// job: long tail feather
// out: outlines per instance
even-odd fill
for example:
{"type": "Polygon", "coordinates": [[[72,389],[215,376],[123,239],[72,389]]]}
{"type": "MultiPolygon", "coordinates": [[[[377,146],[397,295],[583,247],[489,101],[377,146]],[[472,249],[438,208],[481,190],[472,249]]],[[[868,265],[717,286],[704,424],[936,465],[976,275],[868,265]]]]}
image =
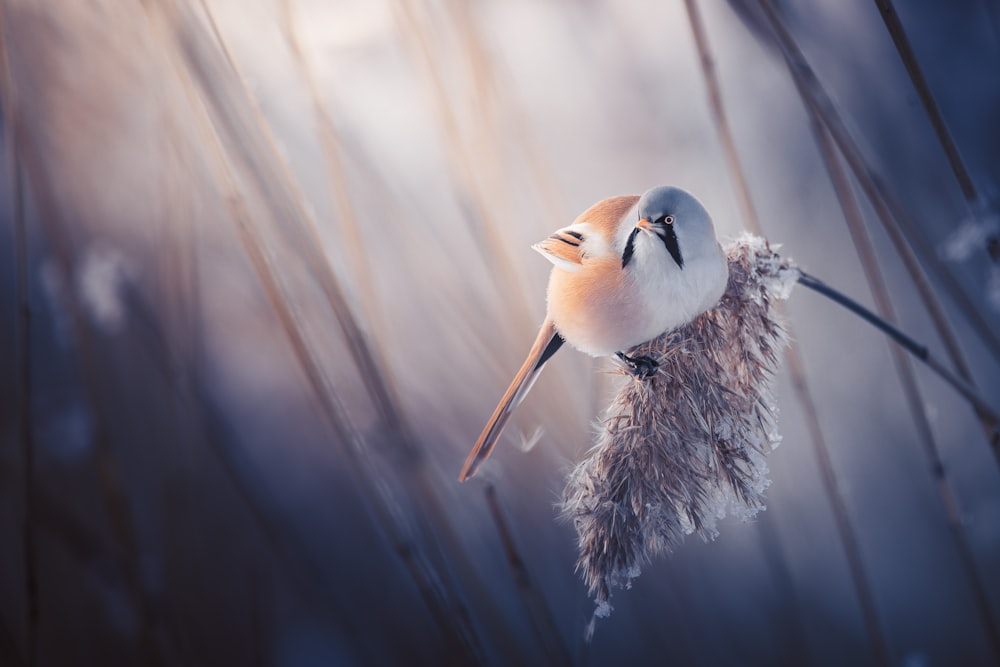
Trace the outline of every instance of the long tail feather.
{"type": "Polygon", "coordinates": [[[562,345],[564,341],[551,321],[545,320],[527,358],[503,396],[467,458],[459,476],[459,481],[463,482],[475,475],[480,465],[489,457],[509,418],[518,405],[522,402],[547,361],[562,345]]]}

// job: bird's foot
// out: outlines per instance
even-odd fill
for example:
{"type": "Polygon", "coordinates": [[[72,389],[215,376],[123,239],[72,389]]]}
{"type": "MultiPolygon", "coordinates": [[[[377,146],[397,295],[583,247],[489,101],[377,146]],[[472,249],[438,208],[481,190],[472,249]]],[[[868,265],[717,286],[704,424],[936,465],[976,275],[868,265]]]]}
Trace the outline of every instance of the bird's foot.
{"type": "Polygon", "coordinates": [[[617,352],[616,356],[624,362],[629,372],[640,379],[644,379],[653,376],[657,371],[659,364],[652,358],[644,355],[640,356],[630,357],[622,352],[617,352]]]}

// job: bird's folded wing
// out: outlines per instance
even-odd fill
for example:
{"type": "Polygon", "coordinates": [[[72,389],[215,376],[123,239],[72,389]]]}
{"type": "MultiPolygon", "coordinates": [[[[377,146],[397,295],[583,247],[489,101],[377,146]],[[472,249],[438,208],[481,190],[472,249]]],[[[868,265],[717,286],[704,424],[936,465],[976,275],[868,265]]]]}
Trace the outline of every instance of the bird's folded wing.
{"type": "Polygon", "coordinates": [[[557,231],[547,238],[533,245],[532,248],[540,253],[556,266],[565,270],[572,271],[578,270],[583,260],[584,254],[581,248],[583,240],[583,234],[570,228],[565,228],[557,231]]]}

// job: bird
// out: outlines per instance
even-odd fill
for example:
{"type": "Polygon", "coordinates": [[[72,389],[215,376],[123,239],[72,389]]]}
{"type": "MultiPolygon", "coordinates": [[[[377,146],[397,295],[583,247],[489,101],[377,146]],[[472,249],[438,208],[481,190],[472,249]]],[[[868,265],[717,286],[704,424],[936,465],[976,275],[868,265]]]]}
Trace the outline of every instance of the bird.
{"type": "Polygon", "coordinates": [[[514,409],[522,402],[547,362],[565,343],[592,357],[616,356],[635,377],[646,378],[656,373],[657,363],[649,357],[627,355],[632,348],[689,322],[719,302],[728,281],[728,262],[715,234],[713,222],[705,207],[689,192],[674,186],[658,186],[640,195],[615,196],[599,201],[578,216],[574,222],[531,246],[553,264],[547,288],[547,314],[527,357],[495,409],[463,465],[458,481],[468,481],[491,453],[514,409]]]}

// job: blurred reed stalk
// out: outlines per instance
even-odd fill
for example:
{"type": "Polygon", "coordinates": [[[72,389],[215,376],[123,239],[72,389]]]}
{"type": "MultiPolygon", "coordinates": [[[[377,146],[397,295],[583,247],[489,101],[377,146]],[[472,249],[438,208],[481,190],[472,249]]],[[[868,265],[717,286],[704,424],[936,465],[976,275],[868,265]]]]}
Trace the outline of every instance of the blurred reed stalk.
{"type": "MultiPolygon", "coordinates": [[[[302,197],[281,154],[277,151],[267,124],[246,87],[206,4],[201,2],[221,50],[225,53],[231,72],[220,71],[203,45],[192,42],[197,48],[185,52],[192,70],[198,75],[202,96],[210,102],[218,118],[217,126],[230,134],[235,148],[243,152],[239,155],[257,180],[256,184],[261,192],[271,191],[263,203],[272,206],[274,197],[290,199],[284,205],[273,208],[275,220],[296,220],[309,238],[303,243],[290,242],[300,253],[314,258],[313,268],[352,348],[353,358],[371,399],[378,409],[389,432],[387,440],[398,447],[404,458],[405,469],[397,480],[404,488],[403,496],[422,499],[418,505],[410,504],[410,521],[425,550],[426,564],[434,574],[433,585],[443,587],[443,601],[452,606],[446,613],[437,615],[439,622],[452,624],[468,654],[466,659],[482,660],[480,643],[447,558],[464,553],[440,498],[440,485],[424,462],[423,453],[403,413],[384,355],[368,343],[346,304],[343,293],[328,261],[318,251],[322,246],[314,221],[307,211],[302,197]],[[271,189],[266,165],[254,162],[260,157],[247,147],[259,145],[269,157],[270,164],[279,166],[282,189],[271,189]],[[228,94],[219,94],[217,88],[220,84],[232,82],[228,94]],[[253,121],[239,117],[247,110],[253,113],[253,121]],[[232,100],[240,100],[242,104],[232,104],[232,100]],[[234,118],[238,127],[232,128],[234,118]]],[[[187,20],[188,33],[192,35],[196,25],[187,20]]],[[[411,546],[398,552],[408,557],[411,546]]],[[[386,492],[398,484],[385,484],[386,492]]]]}
{"type": "MultiPolygon", "coordinates": [[[[920,67],[906,32],[891,0],[875,0],[876,5],[893,41],[894,45],[917,92],[931,124],[973,216],[981,214],[986,209],[986,204],[977,192],[974,183],[949,130],[938,105],[920,67]]],[[[1000,239],[994,232],[986,240],[986,248],[988,256],[995,262],[1000,262],[1000,239]]],[[[997,14],[996,2],[987,2],[988,9],[995,18],[997,14]]]]}
{"type": "Polygon", "coordinates": [[[36,541],[34,533],[34,496],[36,492],[35,475],[31,369],[31,312],[28,251],[21,169],[13,148],[13,142],[8,141],[11,155],[10,172],[13,176],[13,211],[15,232],[18,317],[15,354],[18,392],[18,438],[21,446],[24,514],[22,521],[22,530],[25,579],[26,620],[27,624],[26,644],[27,663],[30,667],[35,665],[37,632],[40,612],[36,541]]]}
{"type": "Polygon", "coordinates": [[[512,338],[527,330],[533,330],[537,325],[529,303],[523,273],[512,259],[504,233],[493,212],[499,198],[498,177],[487,172],[487,183],[481,186],[473,175],[483,173],[483,169],[492,163],[499,164],[500,155],[491,150],[490,154],[473,156],[463,140],[462,133],[433,52],[433,44],[437,41],[422,10],[423,4],[409,0],[396,0],[392,4],[400,31],[421,62],[444,133],[451,167],[450,174],[454,182],[467,220],[470,212],[477,225],[472,226],[473,238],[479,240],[478,247],[487,265],[500,274],[496,284],[509,315],[502,320],[512,338]]]}
{"type": "MultiPolygon", "coordinates": [[[[283,36],[310,97],[315,122],[326,167],[332,200],[345,237],[354,268],[354,276],[360,291],[359,299],[364,317],[368,324],[370,333],[375,340],[375,350],[379,348],[378,342],[384,333],[384,327],[379,309],[375,283],[364,243],[356,208],[353,203],[342,154],[342,142],[336,127],[322,99],[314,72],[303,51],[297,27],[293,0],[279,0],[280,25],[283,36]]],[[[211,16],[205,0],[201,0],[206,13],[211,16]]],[[[388,368],[383,359],[382,368],[388,368]]]]}
{"type": "MultiPolygon", "coordinates": [[[[531,174],[531,180],[546,209],[544,219],[561,220],[566,216],[567,209],[553,178],[553,174],[520,107],[516,103],[517,97],[506,71],[490,54],[486,46],[490,38],[480,28],[474,13],[479,6],[462,0],[447,0],[444,5],[454,24],[463,49],[472,70],[480,118],[488,119],[495,115],[510,117],[504,129],[513,134],[531,174]]],[[[496,123],[489,125],[483,123],[484,131],[489,130],[491,135],[497,135],[496,123]]],[[[493,136],[494,147],[499,140],[493,136]]]]}
{"type": "Polygon", "coordinates": [[[863,306],[846,295],[805,272],[799,271],[798,283],[824,296],[849,310],[877,328],[906,351],[922,362],[932,371],[945,381],[988,419],[995,421],[1000,420],[1000,415],[987,403],[980,393],[944,366],[936,358],[931,355],[927,347],[912,338],[896,326],[863,306]]]}
{"type": "MultiPolygon", "coordinates": [[[[164,512],[162,568],[164,584],[174,605],[184,607],[176,601],[195,598],[200,591],[190,584],[190,574],[198,571],[201,555],[190,547],[200,539],[191,516],[201,489],[191,480],[196,476],[195,469],[202,461],[197,453],[213,448],[201,446],[210,438],[203,432],[204,406],[191,398],[195,393],[192,387],[203,382],[204,357],[201,288],[201,267],[198,260],[198,245],[201,238],[197,224],[200,214],[190,196],[190,157],[184,154],[186,132],[175,113],[163,113],[163,134],[171,139],[164,147],[167,152],[160,162],[161,185],[165,194],[159,219],[154,222],[159,251],[155,253],[155,319],[140,308],[141,293],[126,281],[120,297],[125,304],[130,326],[138,329],[145,323],[146,332],[133,334],[130,339],[147,346],[150,362],[161,367],[162,377],[158,386],[164,395],[164,409],[168,411],[167,423],[155,429],[164,444],[151,449],[156,456],[164,512]]],[[[192,655],[190,624],[178,624],[175,642],[185,661],[192,655]]],[[[255,518],[254,505],[248,502],[250,517],[255,518]]],[[[223,460],[221,467],[228,472],[223,460]]]]}
{"type": "MultiPolygon", "coordinates": [[[[512,144],[518,147],[530,173],[530,181],[544,209],[537,212],[538,227],[546,234],[550,228],[568,223],[567,207],[560,195],[552,174],[522,111],[516,103],[517,94],[501,63],[497,63],[488,50],[489,36],[480,29],[475,13],[480,7],[465,0],[445,0],[443,8],[453,27],[461,48],[459,55],[471,71],[471,85],[464,89],[473,91],[474,120],[481,154],[496,156],[496,160],[485,160],[481,166],[492,170],[493,196],[506,198],[499,185],[505,180],[499,168],[503,144],[512,144]]],[[[604,384],[609,375],[593,371],[603,368],[603,361],[587,356],[578,362],[584,372],[583,379],[590,394],[585,419],[600,411],[604,384]]],[[[579,422],[579,415],[570,413],[568,402],[560,402],[548,409],[548,416],[567,422],[579,422]],[[552,414],[556,409],[563,414],[552,414]]],[[[581,382],[575,376],[570,382],[581,382]]]]}
{"type": "MultiPolygon", "coordinates": [[[[945,509],[948,523],[958,553],[967,576],[983,628],[989,639],[996,658],[1000,661],[1000,636],[983,580],[979,573],[975,557],[964,528],[956,494],[947,476],[919,388],[911,360],[900,346],[889,344],[890,349],[899,379],[945,509]]],[[[830,136],[815,113],[810,113],[811,127],[827,168],[874,299],[879,317],[895,326],[898,322],[884,278],[881,273],[873,245],[865,227],[862,213],[855,197],[847,174],[843,167],[830,136]]]]}
{"type": "MultiPolygon", "coordinates": [[[[829,451],[805,372],[803,360],[791,322],[786,322],[789,343],[784,349],[784,358],[791,382],[804,414],[813,450],[819,465],[824,492],[833,512],[836,527],[848,566],[870,644],[879,664],[885,666],[891,663],[886,636],[877,612],[869,576],[866,571],[857,536],[829,451]]],[[[723,150],[732,184],[735,190],[745,223],[752,233],[766,238],[755,210],[726,114],[720,85],[706,30],[696,0],[685,0],[686,6],[715,125],[723,150]]],[[[804,632],[799,615],[795,612],[793,621],[798,657],[806,658],[804,632]]],[[[782,560],[773,562],[772,569],[778,581],[791,581],[782,555],[782,560]]],[[[794,609],[794,595],[786,595],[794,609]]],[[[772,540],[777,541],[777,535],[772,535],[772,540]]],[[[769,562],[777,556],[769,556],[769,562]]]]}
{"type": "Polygon", "coordinates": [[[876,5],[908,74],[927,114],[930,122],[963,194],[971,209],[975,211],[978,201],[978,196],[975,186],[929,86],[920,67],[913,49],[891,0],[874,0],[876,5]]]}
{"type": "MultiPolygon", "coordinates": [[[[949,130],[934,96],[919,64],[906,32],[891,0],[875,0],[876,5],[892,39],[897,51],[916,90],[930,122],[969,207],[970,212],[974,215],[982,211],[984,204],[980,199],[973,181],[949,130]]],[[[992,429],[986,418],[980,415],[988,438],[994,446],[994,454],[1000,464],[1000,437],[990,433],[992,429]]],[[[960,354],[953,360],[965,381],[972,382],[968,368],[960,354]]],[[[1000,256],[989,249],[997,244],[996,236],[992,235],[986,243],[988,253],[995,262],[1000,256]]],[[[994,417],[992,426],[998,425],[994,417]]]]}
{"type": "MultiPolygon", "coordinates": [[[[922,242],[922,236],[902,213],[901,208],[876,175],[866,164],[861,153],[784,22],[768,0],[761,0],[760,5],[785,58],[791,74],[808,112],[818,118],[829,133],[849,165],[910,274],[950,358],[961,378],[974,389],[975,383],[947,317],[908,241],[922,242]],[[905,227],[906,236],[900,227],[905,227]]],[[[982,422],[987,441],[992,445],[995,457],[1000,464],[1000,439],[993,434],[998,422],[978,405],[976,412],[982,422]]],[[[970,301],[963,311],[982,323],[990,337],[997,339],[970,301]]],[[[933,253],[924,253],[924,260],[944,271],[933,253]]],[[[969,301],[961,288],[955,285],[959,295],[969,301]]],[[[995,354],[1000,353],[1000,347],[989,347],[995,354]]]]}
{"type": "MultiPolygon", "coordinates": [[[[891,0],[875,0],[876,5],[888,30],[899,55],[916,90],[968,205],[972,215],[977,216],[985,210],[986,204],[977,192],[974,183],[949,130],[938,105],[920,67],[901,21],[891,0]]],[[[989,257],[995,262],[1000,262],[1000,238],[994,232],[986,240],[986,250],[989,257]]],[[[996,2],[987,2],[988,9],[995,19],[997,15],[996,2]]]]}
{"type": "MultiPolygon", "coordinates": [[[[178,174],[188,174],[183,167],[190,157],[182,153],[183,135],[173,114],[164,114],[165,134],[177,140],[169,143],[170,154],[162,166],[166,208],[159,226],[161,251],[158,255],[159,292],[153,307],[128,283],[121,298],[126,303],[130,324],[143,332],[132,337],[141,343],[161,375],[162,384],[172,404],[171,433],[167,436],[189,444],[189,451],[207,451],[216,461],[281,569],[311,607],[322,609],[336,619],[338,626],[354,636],[364,636],[352,616],[333,603],[340,593],[323,566],[314,559],[289,521],[268,509],[281,504],[265,492],[270,486],[252,470],[248,462],[239,460],[238,448],[228,444],[240,442],[235,430],[205,389],[203,333],[198,243],[201,230],[192,222],[199,218],[185,195],[190,189],[178,174]]],[[[167,561],[180,576],[168,579],[167,587],[176,595],[185,583],[182,574],[197,566],[184,538],[197,542],[198,536],[188,532],[190,522],[181,506],[190,502],[199,490],[188,482],[190,462],[178,461],[182,448],[170,447],[171,458],[164,460],[167,561]]],[[[257,660],[267,655],[264,627],[260,625],[259,595],[251,595],[251,619],[257,623],[258,631],[253,634],[257,660]]],[[[260,584],[251,577],[250,588],[256,591],[260,584]]],[[[261,567],[252,568],[259,574],[261,567]]]]}
{"type": "MultiPolygon", "coordinates": [[[[224,144],[238,159],[260,194],[261,201],[278,223],[271,226],[298,257],[303,258],[319,285],[340,327],[362,381],[384,423],[394,431],[404,435],[407,428],[398,407],[399,401],[378,350],[372,346],[351,309],[345,293],[324,253],[315,219],[310,215],[291,172],[225,44],[208,6],[201,2],[223,60],[219,58],[187,0],[166,0],[163,10],[168,17],[177,48],[188,73],[192,77],[224,144]]],[[[407,456],[414,456],[411,437],[399,438],[407,456]]]]}
{"type": "MultiPolygon", "coordinates": [[[[766,1],[761,6],[784,55],[793,79],[809,112],[821,119],[847,161],[903,262],[960,377],[974,392],[975,383],[947,317],[907,239],[920,242],[923,236],[908,234],[905,238],[899,222],[907,220],[892,196],[884,187],[876,174],[870,170],[835,109],[819,83],[784,23],[766,1]]],[[[947,282],[954,279],[946,272],[940,276],[946,285],[952,285],[951,295],[958,300],[965,299],[967,305],[961,310],[969,316],[975,330],[991,338],[996,338],[976,308],[957,284],[947,282]],[[978,321],[983,327],[975,326],[978,321]]],[[[983,410],[981,400],[975,409],[981,421],[986,439],[1000,464],[1000,438],[993,432],[997,425],[995,417],[990,416],[991,410],[983,410]]],[[[936,255],[924,253],[925,258],[937,267],[936,255]]],[[[996,355],[1000,348],[987,346],[996,355]]]]}
{"type": "Polygon", "coordinates": [[[202,445],[219,462],[224,476],[241,500],[251,519],[281,568],[311,606],[321,607],[333,615],[345,632],[363,636],[363,629],[358,627],[352,615],[343,613],[341,605],[331,604],[339,598],[339,591],[328,575],[324,566],[310,555],[310,550],[286,518],[277,515],[271,508],[280,506],[278,500],[269,496],[265,491],[268,487],[267,480],[259,476],[247,460],[240,460],[238,449],[227,443],[239,443],[239,437],[226,415],[209,394],[193,358],[174,348],[171,340],[165,337],[155,308],[136,291],[127,289],[124,295],[133,326],[142,329],[143,335],[137,337],[145,346],[171,396],[175,397],[177,414],[182,416],[187,432],[181,435],[202,445]],[[190,370],[190,374],[177,374],[170,359],[180,354],[179,363],[190,370]]]}
{"type": "MultiPolygon", "coordinates": [[[[1000,420],[996,412],[979,393],[953,330],[939,301],[918,264],[916,283],[934,324],[960,376],[956,376],[933,357],[925,346],[905,343],[908,337],[901,333],[892,311],[887,289],[879,271],[877,258],[864,226],[863,217],[855,203],[845,205],[842,195],[854,198],[848,177],[840,164],[834,144],[816,106],[809,104],[803,78],[796,77],[793,69],[793,78],[810,118],[810,126],[822,158],[834,185],[834,190],[841,202],[852,238],[877,303],[881,300],[876,292],[882,292],[882,299],[878,317],[862,315],[893,338],[930,368],[970,402],[980,422],[987,441],[993,445],[994,454],[1000,463],[999,434],[996,430],[1000,420]],[[853,209],[849,215],[847,209],[853,209]]],[[[856,313],[864,311],[854,307],[856,313]]],[[[904,244],[901,249],[909,249],[904,244]]]]}
{"type": "Polygon", "coordinates": [[[543,650],[546,665],[572,665],[573,662],[568,649],[562,640],[558,627],[541,590],[537,588],[519,551],[500,505],[494,485],[488,484],[484,492],[489,512],[496,528],[515,582],[518,588],[519,596],[536,639],[543,650]]]}
{"type": "MultiPolygon", "coordinates": [[[[16,104],[6,47],[0,49],[0,72],[3,94],[0,104],[3,116],[6,150],[7,170],[11,177],[11,210],[14,226],[16,297],[15,371],[17,414],[17,438],[20,448],[21,461],[23,514],[21,524],[26,625],[25,646],[26,664],[30,667],[36,665],[38,624],[40,614],[34,503],[36,491],[35,474],[31,358],[32,354],[31,335],[30,262],[28,247],[23,178],[12,127],[16,104]]],[[[6,13],[0,9],[0,32],[6,45],[7,28],[6,13]]]]}
{"type": "MultiPolygon", "coordinates": [[[[248,118],[252,105],[241,82],[232,82],[234,70],[221,67],[188,5],[176,2],[146,3],[148,15],[186,88],[199,122],[199,131],[210,148],[212,167],[244,249],[337,441],[341,444],[381,526],[413,580],[448,641],[451,658],[475,664],[484,662],[482,648],[465,604],[440,556],[433,561],[434,535],[417,507],[410,518],[394,495],[392,483],[379,469],[323,366],[282,281],[273,249],[263,242],[259,223],[254,219],[229,164],[227,146],[232,149],[256,190],[255,202],[270,210],[271,225],[286,221],[295,222],[299,228],[310,225],[304,204],[260,117],[248,118]]],[[[378,371],[362,334],[351,316],[330,267],[318,258],[318,246],[305,251],[341,324],[362,373],[378,371]]],[[[423,465],[412,466],[424,505],[429,505],[442,529],[448,529],[447,520],[423,465]]],[[[387,402],[380,408],[392,410],[387,422],[396,436],[407,436],[393,406],[387,402]]],[[[403,440],[413,463],[414,442],[403,440]]],[[[380,379],[366,378],[369,390],[380,379]]],[[[371,396],[376,404],[385,396],[371,396]]]]}
{"type": "MultiPolygon", "coordinates": [[[[361,286],[360,298],[370,334],[375,338],[373,352],[380,352],[380,342],[385,334],[385,322],[377,306],[376,285],[367,254],[364,250],[362,228],[350,191],[350,184],[347,176],[349,160],[360,173],[365,184],[377,190],[382,222],[408,220],[423,217],[426,213],[417,213],[420,203],[410,198],[402,205],[403,194],[387,180],[364,150],[350,144],[348,136],[339,132],[327,105],[323,101],[315,75],[302,48],[292,0],[280,0],[284,35],[311,97],[325,160],[328,166],[333,202],[348,237],[347,244],[355,259],[355,279],[361,286]]],[[[447,278],[437,280],[433,287],[435,295],[441,297],[438,303],[445,307],[457,302],[462,298],[450,273],[447,278]]],[[[413,224],[402,224],[394,227],[393,232],[405,239],[405,243],[415,246],[429,235],[434,239],[437,235],[434,226],[419,227],[419,237],[413,224]]],[[[229,53],[225,41],[206,0],[199,0],[203,12],[207,18],[216,40],[239,79],[239,69],[229,53]]],[[[441,262],[424,262],[418,278],[441,273],[441,262]]],[[[381,365],[387,372],[392,368],[382,354],[381,365]]],[[[391,377],[386,376],[394,395],[398,395],[391,377]]],[[[260,124],[266,124],[262,116],[258,113],[260,124]]],[[[253,103],[253,95],[247,92],[247,98],[253,103]]]]}
{"type": "MultiPolygon", "coordinates": [[[[810,117],[815,136],[822,156],[829,172],[882,319],[893,322],[894,317],[886,288],[877,269],[877,260],[864,228],[863,220],[848,179],[834,151],[834,140],[849,164],[853,156],[857,164],[855,175],[876,211],[883,210],[881,192],[872,185],[872,174],[860,159],[860,154],[826,94],[787,27],[769,0],[760,0],[759,4],[779,44],[810,117]]],[[[969,580],[978,613],[996,658],[1000,658],[1000,639],[991,607],[962,523],[956,495],[946,475],[909,359],[898,346],[890,347],[903,390],[943,505],[956,550],[969,580]]],[[[954,347],[946,344],[950,352],[957,355],[956,367],[968,373],[954,337],[929,286],[927,290],[924,303],[935,304],[941,319],[932,316],[944,340],[950,338],[954,347]]],[[[878,215],[887,229],[898,229],[890,222],[892,215],[878,215]]],[[[910,250],[900,236],[896,251],[910,250]]],[[[911,257],[918,274],[922,275],[915,260],[911,257]]]]}
{"type": "MultiPolygon", "coordinates": [[[[149,330],[144,336],[132,335],[129,340],[144,343],[154,340],[161,345],[149,358],[163,365],[164,406],[170,415],[166,428],[156,426],[155,431],[165,441],[174,441],[185,445],[152,448],[161,476],[159,490],[163,497],[164,521],[163,575],[172,596],[184,591],[183,578],[174,579],[175,573],[188,571],[196,559],[184,538],[195,541],[185,506],[191,502],[195,489],[189,481],[189,463],[185,458],[192,451],[190,445],[196,438],[193,413],[185,409],[183,385],[200,369],[199,364],[191,362],[201,348],[202,325],[200,317],[199,270],[196,248],[199,239],[194,224],[197,215],[185,190],[182,175],[187,175],[183,133],[174,114],[164,113],[162,117],[162,135],[167,138],[158,168],[159,186],[164,194],[158,216],[151,220],[156,249],[152,261],[155,297],[159,315],[158,321],[146,323],[149,330]]],[[[129,297],[121,296],[131,327],[138,319],[129,297]]],[[[132,286],[126,282],[123,291],[132,291],[132,286]]]]}
{"type": "MultiPolygon", "coordinates": [[[[93,419],[93,465],[100,493],[115,542],[122,555],[118,562],[121,567],[125,590],[138,617],[138,651],[142,663],[154,666],[169,663],[162,632],[163,610],[145,586],[139,568],[141,552],[132,522],[133,516],[129,500],[121,482],[121,472],[114,449],[110,425],[110,411],[103,381],[104,376],[99,334],[90,323],[72,289],[67,289],[64,303],[77,352],[83,384],[83,398],[93,419]]],[[[4,37],[4,77],[2,94],[4,105],[6,129],[28,177],[54,263],[63,285],[73,286],[76,266],[75,246],[70,224],[58,208],[43,157],[31,140],[31,132],[19,112],[16,82],[10,69],[10,29],[7,3],[2,6],[4,37]]]]}
{"type": "Polygon", "coordinates": [[[745,2],[744,6],[752,12],[758,7],[786,61],[787,65],[805,103],[820,117],[846,161],[900,256],[929,313],[950,357],[964,379],[971,380],[970,375],[950,326],[915,253],[920,252],[923,263],[932,269],[935,275],[996,359],[1000,360],[1000,338],[949,270],[944,266],[918,226],[913,224],[875,171],[870,167],[822,85],[819,81],[791,33],[770,0],[760,0],[752,4],[745,2]]]}
{"type": "MultiPolygon", "coordinates": [[[[561,197],[550,167],[532,132],[527,118],[517,103],[518,94],[502,63],[491,55],[489,47],[490,35],[482,30],[475,14],[482,6],[462,0],[445,0],[443,7],[445,15],[449,18],[460,45],[459,58],[469,64],[471,84],[462,90],[473,91],[473,118],[482,149],[488,155],[496,156],[496,160],[485,160],[486,166],[495,166],[493,197],[499,197],[506,201],[509,197],[501,186],[506,180],[499,168],[504,151],[516,146],[530,174],[529,182],[542,207],[533,212],[536,227],[546,234],[553,228],[567,224],[575,217],[561,197]]],[[[545,406],[546,417],[560,423],[578,423],[589,420],[603,408],[604,388],[610,378],[603,370],[605,361],[585,355],[575,363],[575,375],[565,381],[584,388],[589,397],[583,405],[583,417],[573,401],[564,400],[545,406]]],[[[553,365],[545,372],[572,373],[570,369],[553,365]]]]}

